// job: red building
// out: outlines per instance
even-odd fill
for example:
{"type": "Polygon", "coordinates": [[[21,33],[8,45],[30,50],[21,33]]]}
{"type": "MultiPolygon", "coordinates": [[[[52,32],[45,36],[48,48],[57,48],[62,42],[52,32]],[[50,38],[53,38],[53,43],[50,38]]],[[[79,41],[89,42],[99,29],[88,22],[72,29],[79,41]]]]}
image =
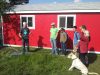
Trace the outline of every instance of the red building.
{"type": "MultiPolygon", "coordinates": [[[[46,4],[42,4],[24,5],[17,5],[15,9],[13,11],[9,12],[7,12],[7,14],[3,16],[3,45],[6,46],[20,46],[22,45],[22,41],[19,37],[18,35],[22,26],[22,22],[25,21],[28,23],[28,26],[31,32],[30,36],[29,37],[30,46],[36,47],[51,48],[50,39],[50,31],[51,23],[54,22],[56,23],[56,26],[59,30],[62,27],[64,27],[70,38],[67,44],[67,46],[69,49],[72,48],[72,44],[73,34],[72,27],[76,25],[78,27],[80,27],[82,25],[86,25],[88,30],[90,31],[91,39],[91,41],[89,45],[89,51],[92,52],[100,53],[100,45],[99,47],[100,38],[99,40],[100,36],[99,32],[100,30],[100,2],[90,2],[86,3],[58,3],[46,4]]],[[[59,43],[58,44],[59,46],[59,43]]]]}

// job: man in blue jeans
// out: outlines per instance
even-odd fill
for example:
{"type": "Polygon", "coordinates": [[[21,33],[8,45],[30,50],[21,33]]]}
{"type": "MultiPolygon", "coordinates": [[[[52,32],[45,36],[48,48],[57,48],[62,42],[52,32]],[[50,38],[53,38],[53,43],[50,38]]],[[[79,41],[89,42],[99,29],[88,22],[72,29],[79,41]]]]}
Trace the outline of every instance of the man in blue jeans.
{"type": "Polygon", "coordinates": [[[23,29],[22,27],[21,31],[19,35],[22,39],[23,45],[23,54],[24,54],[29,51],[29,34],[30,32],[28,27],[27,29],[27,23],[25,22],[23,22],[23,29]],[[26,44],[27,48],[26,50],[25,46],[26,44]]]}
{"type": "MultiPolygon", "coordinates": [[[[76,47],[78,47],[78,42],[79,44],[80,38],[80,36],[78,31],[77,30],[77,26],[75,26],[73,27],[74,33],[73,43],[73,47],[76,51],[76,47]]],[[[79,49],[80,48],[78,48],[78,49],[79,49]]]]}
{"type": "Polygon", "coordinates": [[[50,40],[52,48],[52,54],[58,55],[56,54],[58,54],[56,44],[56,39],[58,34],[58,30],[55,26],[55,23],[51,23],[51,27],[52,26],[50,30],[50,40]]]}

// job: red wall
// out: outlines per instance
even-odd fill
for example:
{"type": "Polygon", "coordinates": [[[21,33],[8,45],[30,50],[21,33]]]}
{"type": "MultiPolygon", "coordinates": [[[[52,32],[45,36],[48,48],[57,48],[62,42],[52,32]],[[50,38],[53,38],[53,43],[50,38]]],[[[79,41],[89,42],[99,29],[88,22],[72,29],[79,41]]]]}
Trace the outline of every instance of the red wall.
{"type": "MultiPolygon", "coordinates": [[[[57,15],[60,15],[58,14],[32,14],[35,15],[35,29],[31,29],[30,32],[31,30],[30,39],[30,45],[32,46],[47,47],[51,47],[50,40],[50,29],[51,25],[49,25],[53,22],[55,22],[57,25],[57,15]]],[[[92,13],[92,14],[87,13],[85,14],[76,14],[76,24],[79,28],[79,26],[84,24],[86,25],[88,30],[90,31],[91,37],[91,41],[89,45],[89,49],[92,50],[100,51],[99,42],[100,42],[99,37],[100,37],[99,33],[100,21],[99,23],[100,15],[100,14],[96,13],[92,13]]],[[[9,44],[9,43],[13,45],[21,45],[22,42],[18,35],[18,34],[20,31],[20,16],[18,15],[5,15],[7,16],[3,16],[4,21],[3,25],[4,39],[4,44],[9,44]]],[[[67,31],[70,38],[70,41],[66,44],[68,44],[68,48],[72,48],[72,44],[73,32],[71,31],[67,31]]],[[[59,42],[58,45],[60,45],[59,42]]],[[[30,15],[32,15],[31,13],[30,15]]]]}
{"type": "Polygon", "coordinates": [[[100,36],[100,33],[99,35],[100,32],[99,33],[100,30],[100,13],[95,13],[91,14],[88,13],[84,14],[75,14],[77,15],[76,19],[77,17],[77,22],[76,20],[77,24],[76,22],[77,26],[84,25],[82,24],[86,25],[88,30],[90,31],[91,39],[89,46],[89,48],[91,51],[95,50],[100,52],[100,47],[99,42],[100,44],[100,38],[99,40],[100,36]]]}
{"type": "Polygon", "coordinates": [[[50,37],[49,39],[50,35],[49,33],[50,29],[51,25],[50,27],[51,22],[56,22],[57,20],[56,21],[57,16],[53,14],[52,15],[48,14],[50,15],[46,14],[39,14],[41,15],[37,14],[35,16],[35,30],[32,30],[32,34],[30,35],[31,39],[30,38],[31,42],[30,40],[31,45],[35,46],[39,46],[42,47],[42,46],[46,47],[50,47],[51,46],[50,43],[50,37]]]}
{"type": "Polygon", "coordinates": [[[22,43],[19,41],[21,40],[18,35],[20,31],[20,19],[19,15],[4,15],[3,18],[3,29],[4,37],[3,35],[4,39],[4,44],[10,44],[14,45],[22,43]]]}

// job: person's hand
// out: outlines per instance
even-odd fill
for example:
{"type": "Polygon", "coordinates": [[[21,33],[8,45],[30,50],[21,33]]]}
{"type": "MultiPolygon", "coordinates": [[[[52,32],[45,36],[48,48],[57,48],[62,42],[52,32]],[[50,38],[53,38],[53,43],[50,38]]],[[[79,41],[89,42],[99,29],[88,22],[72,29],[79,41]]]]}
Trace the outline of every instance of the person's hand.
{"type": "Polygon", "coordinates": [[[18,36],[21,38],[22,38],[22,36],[18,36]]]}
{"type": "Polygon", "coordinates": [[[21,34],[19,32],[19,37],[22,38],[21,34]]]}
{"type": "Polygon", "coordinates": [[[77,52],[78,47],[76,46],[74,46],[73,52],[77,52]]]}
{"type": "Polygon", "coordinates": [[[78,51],[75,49],[73,49],[73,52],[76,53],[78,51]]]}
{"type": "Polygon", "coordinates": [[[77,50],[78,49],[78,45],[76,45],[75,47],[74,45],[74,50],[77,50]]]}

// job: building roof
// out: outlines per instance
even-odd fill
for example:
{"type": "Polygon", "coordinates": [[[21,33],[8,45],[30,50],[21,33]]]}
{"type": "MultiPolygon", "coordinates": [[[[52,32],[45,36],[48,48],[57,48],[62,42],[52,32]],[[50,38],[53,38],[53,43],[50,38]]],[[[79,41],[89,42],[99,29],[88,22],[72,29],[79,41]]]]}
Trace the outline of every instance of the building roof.
{"type": "Polygon", "coordinates": [[[31,4],[21,5],[17,5],[14,10],[16,12],[22,12],[35,11],[45,11],[43,12],[48,11],[72,11],[76,10],[75,11],[85,10],[88,11],[90,10],[94,11],[92,10],[99,11],[100,13],[100,2],[75,2],[77,3],[71,2],[73,3],[58,3],[44,4],[31,4]]]}

